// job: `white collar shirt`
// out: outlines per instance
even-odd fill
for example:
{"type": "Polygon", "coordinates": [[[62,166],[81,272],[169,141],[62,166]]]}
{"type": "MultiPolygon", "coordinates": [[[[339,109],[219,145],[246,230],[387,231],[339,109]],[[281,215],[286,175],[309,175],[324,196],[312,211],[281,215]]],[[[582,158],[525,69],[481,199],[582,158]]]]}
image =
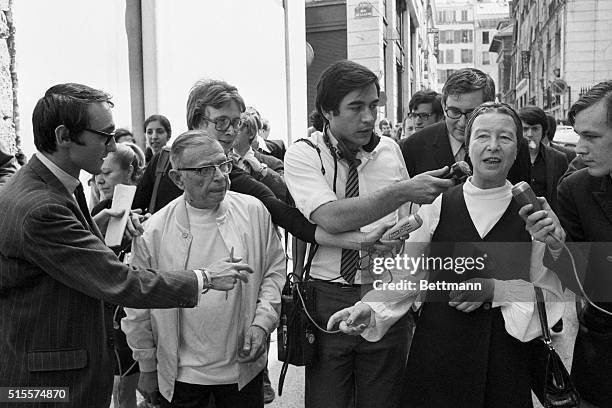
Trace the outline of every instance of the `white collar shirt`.
{"type": "MultiPolygon", "coordinates": [[[[349,169],[347,160],[337,160],[337,174],[334,175],[335,161],[320,132],[315,132],[306,139],[319,148],[320,156],[314,148],[303,142],[297,142],[289,147],[285,156],[285,181],[298,209],[303,213],[306,218],[311,219],[311,213],[321,206],[332,201],[345,198],[345,187],[349,169]],[[334,194],[334,176],[336,180],[335,185],[336,192],[334,194]],[[321,171],[323,166],[325,174],[321,171]]],[[[409,178],[399,146],[390,138],[382,137],[372,152],[360,150],[355,157],[360,161],[358,166],[359,186],[359,196],[366,196],[384,187],[409,178]]],[[[336,279],[333,281],[344,283],[339,274],[342,248],[326,246],[320,246],[312,264],[311,276],[318,279],[336,279]]],[[[383,222],[397,222],[397,210],[373,223],[361,228],[362,231],[368,231],[383,222]]],[[[355,283],[370,283],[375,279],[369,274],[363,277],[359,272],[356,276],[355,283]]],[[[333,147],[338,143],[332,135],[330,141],[333,147]]]]}

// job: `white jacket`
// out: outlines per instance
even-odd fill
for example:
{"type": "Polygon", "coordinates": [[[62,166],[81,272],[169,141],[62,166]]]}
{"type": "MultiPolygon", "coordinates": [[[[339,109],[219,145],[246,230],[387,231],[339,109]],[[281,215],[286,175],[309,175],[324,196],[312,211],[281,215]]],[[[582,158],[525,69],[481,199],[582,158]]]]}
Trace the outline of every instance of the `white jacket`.
{"type": "MultiPolygon", "coordinates": [[[[235,256],[240,257],[254,270],[246,284],[241,284],[242,296],[238,335],[240,345],[249,326],[254,324],[266,329],[269,335],[275,328],[279,317],[281,290],[285,280],[285,266],[284,253],[268,212],[260,201],[253,197],[229,191],[217,211],[216,219],[220,235],[228,251],[233,247],[235,256]]],[[[127,316],[122,321],[122,329],[126,334],[128,343],[143,372],[157,371],[160,393],[171,402],[178,370],[178,355],[180,324],[179,309],[126,309],[127,316]]],[[[189,232],[184,196],[180,196],[156,213],[146,222],[144,235],[133,240],[131,264],[138,266],[168,271],[186,269],[192,238],[189,232]]],[[[239,390],[250,382],[266,365],[267,357],[266,352],[255,362],[240,364],[238,384],[239,390]]]]}

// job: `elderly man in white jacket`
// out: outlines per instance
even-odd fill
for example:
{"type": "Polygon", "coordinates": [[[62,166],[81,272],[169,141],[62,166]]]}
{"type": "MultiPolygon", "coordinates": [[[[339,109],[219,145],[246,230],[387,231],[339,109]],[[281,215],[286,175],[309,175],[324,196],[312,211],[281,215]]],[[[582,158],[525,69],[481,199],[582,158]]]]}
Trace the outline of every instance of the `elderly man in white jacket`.
{"type": "Polygon", "coordinates": [[[228,191],[231,166],[218,142],[200,130],[184,133],[173,143],[170,156],[173,169],[169,175],[184,194],[153,215],[146,224],[144,234],[133,242],[132,264],[151,268],[182,269],[196,268],[222,258],[240,258],[254,270],[246,283],[239,281],[234,290],[226,292],[212,291],[203,294],[197,307],[191,310],[175,309],[126,310],[127,317],[122,320],[122,327],[142,371],[139,386],[149,402],[175,407],[196,403],[203,406],[212,393],[222,406],[263,407],[262,373],[267,361],[266,338],[275,329],[279,315],[281,290],[285,277],[284,253],[269,214],[261,202],[252,197],[228,191]]]}

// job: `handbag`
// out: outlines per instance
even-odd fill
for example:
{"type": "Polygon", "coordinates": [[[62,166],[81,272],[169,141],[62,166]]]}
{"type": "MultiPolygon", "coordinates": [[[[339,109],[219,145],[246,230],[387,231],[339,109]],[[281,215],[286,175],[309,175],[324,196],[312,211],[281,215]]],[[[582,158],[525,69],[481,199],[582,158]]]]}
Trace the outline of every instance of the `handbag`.
{"type": "Polygon", "coordinates": [[[314,313],[314,290],[308,281],[311,264],[319,245],[310,248],[308,260],[304,268],[303,278],[294,273],[288,274],[281,296],[281,306],[280,325],[278,329],[277,349],[279,361],[283,361],[279,378],[278,395],[282,396],[282,389],[289,364],[296,366],[310,366],[315,362],[317,342],[316,328],[310,318],[314,313]]]}
{"type": "Polygon", "coordinates": [[[535,286],[536,300],[537,306],[542,332],[541,342],[535,342],[535,356],[530,360],[531,382],[532,390],[545,408],[551,408],[555,407],[568,408],[579,407],[580,403],[580,397],[572,381],[568,372],[556,351],[552,343],[550,332],[548,325],[544,301],[544,296],[541,288],[535,286]]]}

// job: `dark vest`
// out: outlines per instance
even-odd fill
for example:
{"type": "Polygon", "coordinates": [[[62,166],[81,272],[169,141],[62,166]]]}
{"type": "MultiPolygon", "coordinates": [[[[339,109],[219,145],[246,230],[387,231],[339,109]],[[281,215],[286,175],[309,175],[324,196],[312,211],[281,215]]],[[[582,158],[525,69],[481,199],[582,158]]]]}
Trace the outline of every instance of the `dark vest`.
{"type": "MultiPolygon", "coordinates": [[[[532,406],[527,363],[531,348],[530,343],[522,343],[507,333],[500,308],[486,310],[482,307],[470,313],[459,311],[448,305],[449,291],[436,290],[428,292],[413,338],[404,379],[407,390],[404,407],[443,407],[466,408],[505,407],[512,408],[532,406]]],[[[518,213],[519,207],[512,201],[498,222],[485,237],[481,239],[471,220],[463,195],[463,184],[443,194],[439,224],[432,238],[429,257],[468,257],[485,259],[483,270],[466,271],[460,274],[445,270],[434,270],[430,275],[429,281],[461,282],[472,278],[519,279],[529,281],[531,240],[518,213]]]]}

